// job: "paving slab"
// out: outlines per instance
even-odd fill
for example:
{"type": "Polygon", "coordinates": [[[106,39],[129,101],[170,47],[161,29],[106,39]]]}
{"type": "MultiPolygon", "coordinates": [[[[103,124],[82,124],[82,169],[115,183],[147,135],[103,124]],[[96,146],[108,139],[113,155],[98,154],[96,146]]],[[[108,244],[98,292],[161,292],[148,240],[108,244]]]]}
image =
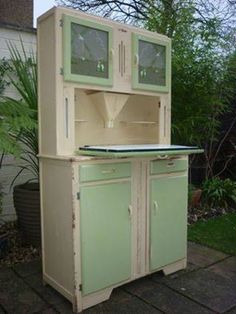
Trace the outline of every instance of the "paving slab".
{"type": "Polygon", "coordinates": [[[202,269],[195,272],[188,273],[184,276],[181,276],[175,279],[167,279],[165,282],[166,285],[171,288],[197,302],[219,313],[223,313],[232,308],[236,305],[236,281],[232,278],[227,278],[216,272],[212,271],[208,269],[202,269]]]}
{"type": "Polygon", "coordinates": [[[157,308],[165,313],[170,314],[180,313],[183,314],[189,314],[191,311],[191,314],[200,314],[214,313],[214,312],[200,305],[195,302],[184,296],[161,284],[156,283],[147,278],[144,278],[131,283],[124,286],[124,289],[137,296],[146,302],[153,305],[157,308]]]}
{"type": "Polygon", "coordinates": [[[35,274],[40,273],[42,272],[42,268],[41,263],[42,263],[41,258],[40,260],[30,261],[32,262],[22,263],[16,264],[13,268],[19,276],[24,277],[26,277],[35,274]]]}
{"type": "Polygon", "coordinates": [[[201,267],[205,267],[224,259],[229,255],[226,254],[221,252],[192,242],[188,242],[188,246],[187,257],[188,262],[194,265],[201,267]]]}
{"type": "Polygon", "coordinates": [[[227,314],[236,314],[236,307],[234,307],[234,308],[227,312],[227,314]]]}
{"type": "MultiPolygon", "coordinates": [[[[137,297],[133,296],[119,288],[113,290],[112,294],[109,300],[106,301],[87,309],[82,312],[86,314],[110,313],[130,314],[131,313],[143,313],[158,314],[163,313],[152,306],[142,301],[137,297]]],[[[72,307],[70,302],[66,301],[61,304],[57,304],[55,307],[59,313],[68,314],[72,314],[72,307]]]]}
{"type": "Polygon", "coordinates": [[[49,304],[54,305],[60,303],[62,303],[65,299],[65,298],[49,285],[44,285],[43,283],[42,274],[38,273],[24,278],[24,281],[40,295],[42,299],[49,303],[49,304]]]}
{"type": "Polygon", "coordinates": [[[150,279],[156,281],[154,282],[160,283],[165,282],[165,280],[170,278],[173,279],[180,277],[178,276],[183,276],[185,274],[195,270],[200,269],[200,267],[196,265],[189,263],[187,263],[187,268],[176,272],[172,274],[168,275],[164,275],[162,271],[157,272],[150,275],[149,277],[150,279]]]}
{"type": "Polygon", "coordinates": [[[55,313],[59,314],[57,313],[59,312],[54,309],[50,307],[48,308],[47,308],[41,311],[37,312],[32,312],[35,314],[57,314],[55,313]]]}
{"type": "Polygon", "coordinates": [[[72,309],[72,305],[69,301],[65,299],[62,303],[58,304],[55,305],[55,310],[56,308],[57,313],[66,314],[74,314],[72,309]]]}
{"type": "Polygon", "coordinates": [[[2,310],[0,306],[0,314],[5,314],[5,310],[4,312],[3,309],[2,310]]]}
{"type": "MultiPolygon", "coordinates": [[[[208,270],[209,270],[221,275],[222,276],[227,279],[236,281],[236,256],[232,257],[230,257],[224,260],[209,267],[208,270]]],[[[236,292],[235,293],[236,295],[236,292]]]]}
{"type": "Polygon", "coordinates": [[[15,274],[14,271],[8,268],[2,268],[0,271],[0,303],[7,313],[21,314],[24,313],[33,313],[41,311],[48,307],[46,303],[24,283],[24,281],[15,274]]]}

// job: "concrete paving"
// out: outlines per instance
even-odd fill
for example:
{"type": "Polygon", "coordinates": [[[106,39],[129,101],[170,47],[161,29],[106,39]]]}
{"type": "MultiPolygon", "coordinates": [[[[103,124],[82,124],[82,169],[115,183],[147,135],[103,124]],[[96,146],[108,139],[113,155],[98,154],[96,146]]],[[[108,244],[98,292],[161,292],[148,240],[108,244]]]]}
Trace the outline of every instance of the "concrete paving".
{"type": "MultiPolygon", "coordinates": [[[[128,284],[122,286],[114,290],[109,300],[84,311],[85,314],[106,313],[147,313],[192,314],[223,313],[236,314],[236,257],[230,256],[218,251],[193,243],[189,243],[188,248],[188,265],[187,269],[168,276],[164,276],[160,273],[156,273],[128,284]]],[[[10,268],[5,267],[0,269],[0,314],[5,313],[42,313],[46,314],[61,313],[65,314],[72,313],[72,308],[70,303],[50,286],[44,286],[42,282],[41,267],[41,262],[40,260],[27,263],[18,264],[10,268]]]]}

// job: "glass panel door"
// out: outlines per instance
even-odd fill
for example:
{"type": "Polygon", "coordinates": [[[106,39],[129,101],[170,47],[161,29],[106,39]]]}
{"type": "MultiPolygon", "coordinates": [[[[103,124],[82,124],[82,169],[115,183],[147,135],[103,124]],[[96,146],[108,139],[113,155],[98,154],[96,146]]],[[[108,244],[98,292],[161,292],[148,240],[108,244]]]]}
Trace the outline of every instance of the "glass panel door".
{"type": "Polygon", "coordinates": [[[93,22],[77,19],[72,17],[64,16],[64,76],[65,80],[98,85],[112,85],[112,29],[106,26],[97,24],[93,22]]]}
{"type": "Polygon", "coordinates": [[[108,78],[109,74],[108,69],[108,51],[109,33],[105,31],[100,30],[74,23],[71,23],[71,43],[72,47],[71,52],[71,73],[96,77],[108,78]]]}
{"type": "Polygon", "coordinates": [[[154,38],[149,38],[135,34],[133,34],[133,69],[132,76],[133,88],[138,89],[148,90],[155,91],[168,91],[170,84],[170,43],[167,41],[163,42],[154,38]]]}
{"type": "Polygon", "coordinates": [[[148,41],[139,40],[138,54],[139,56],[138,72],[139,76],[139,83],[145,84],[149,84],[162,86],[166,86],[166,47],[158,44],[147,42],[148,41]]]}

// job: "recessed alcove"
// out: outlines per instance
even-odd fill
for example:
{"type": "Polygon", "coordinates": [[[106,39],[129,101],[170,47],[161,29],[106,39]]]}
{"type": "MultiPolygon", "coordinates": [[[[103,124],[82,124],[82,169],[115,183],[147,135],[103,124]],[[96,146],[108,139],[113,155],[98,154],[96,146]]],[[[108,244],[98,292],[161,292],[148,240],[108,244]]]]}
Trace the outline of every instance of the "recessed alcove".
{"type": "Polygon", "coordinates": [[[143,95],[128,94],[104,92],[91,92],[80,89],[75,89],[75,144],[77,149],[79,146],[90,145],[113,144],[154,144],[158,143],[159,135],[160,105],[160,97],[143,95]]]}

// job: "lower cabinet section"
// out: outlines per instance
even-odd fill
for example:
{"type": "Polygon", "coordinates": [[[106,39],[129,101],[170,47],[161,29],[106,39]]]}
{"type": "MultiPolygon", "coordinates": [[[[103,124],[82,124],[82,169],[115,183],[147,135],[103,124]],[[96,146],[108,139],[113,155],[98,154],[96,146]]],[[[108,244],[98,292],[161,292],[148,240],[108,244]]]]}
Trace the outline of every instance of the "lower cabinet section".
{"type": "Polygon", "coordinates": [[[131,275],[131,219],[130,215],[131,193],[131,182],[120,182],[116,183],[103,184],[81,187],[80,205],[81,211],[81,219],[80,223],[81,233],[81,249],[82,293],[85,295],[129,279],[131,275]]]}
{"type": "Polygon", "coordinates": [[[43,278],[73,303],[74,310],[79,312],[109,298],[113,288],[158,270],[163,270],[166,275],[186,267],[187,222],[187,157],[168,161],[147,159],[143,160],[136,158],[131,159],[105,160],[78,161],[44,159],[40,161],[41,171],[43,257],[43,278]]]}
{"type": "Polygon", "coordinates": [[[187,187],[188,183],[187,176],[163,176],[165,177],[151,178],[150,183],[150,261],[149,259],[150,270],[153,271],[167,265],[186,257],[187,224],[187,187]]]}

